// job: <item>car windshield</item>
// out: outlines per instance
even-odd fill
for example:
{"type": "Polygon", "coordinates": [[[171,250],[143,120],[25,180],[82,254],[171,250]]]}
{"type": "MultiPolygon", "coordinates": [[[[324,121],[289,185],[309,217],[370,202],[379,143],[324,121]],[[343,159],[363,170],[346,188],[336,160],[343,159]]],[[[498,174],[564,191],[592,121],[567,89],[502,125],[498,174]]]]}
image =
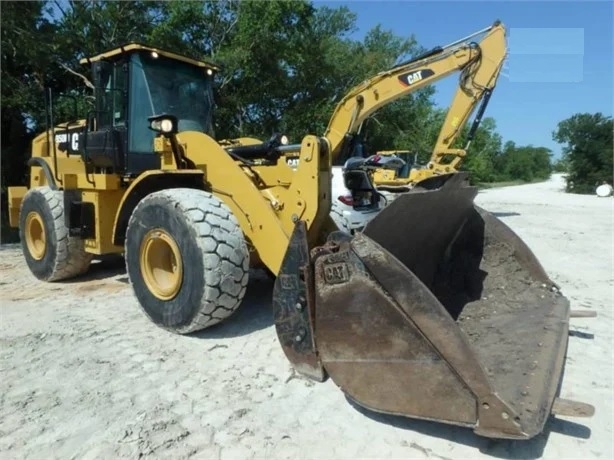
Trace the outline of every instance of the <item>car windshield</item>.
{"type": "Polygon", "coordinates": [[[144,73],[150,101],[154,114],[168,114],[175,115],[179,121],[179,131],[194,130],[212,134],[212,106],[213,100],[211,83],[212,79],[206,74],[204,69],[179,61],[168,59],[161,56],[155,57],[145,53],[141,58],[142,69],[144,73]]]}

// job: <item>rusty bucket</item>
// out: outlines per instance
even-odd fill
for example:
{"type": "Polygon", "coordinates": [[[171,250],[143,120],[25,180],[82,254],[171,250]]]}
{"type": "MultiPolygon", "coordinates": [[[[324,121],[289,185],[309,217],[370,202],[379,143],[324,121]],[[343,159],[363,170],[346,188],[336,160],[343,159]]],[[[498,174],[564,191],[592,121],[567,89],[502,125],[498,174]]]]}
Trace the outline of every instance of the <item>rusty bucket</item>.
{"type": "Polygon", "coordinates": [[[322,382],[328,375],[355,403],[374,411],[470,427],[480,436],[528,440],[541,432],[550,414],[589,416],[594,412],[593,406],[557,398],[567,347],[570,312],[569,303],[548,276],[528,246],[504,223],[473,203],[478,190],[468,184],[463,174],[455,174],[435,190],[417,189],[398,197],[354,237],[337,232],[330,235],[327,244],[308,250],[305,224],[298,221],[275,286],[273,303],[278,337],[287,356],[299,372],[322,382]]]}

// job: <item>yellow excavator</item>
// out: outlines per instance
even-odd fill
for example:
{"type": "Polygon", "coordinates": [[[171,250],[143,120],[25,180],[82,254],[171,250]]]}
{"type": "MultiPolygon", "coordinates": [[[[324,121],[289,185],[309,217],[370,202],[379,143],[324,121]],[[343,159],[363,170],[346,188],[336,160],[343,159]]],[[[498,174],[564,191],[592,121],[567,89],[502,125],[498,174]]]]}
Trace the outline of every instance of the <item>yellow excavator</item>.
{"type": "MultiPolygon", "coordinates": [[[[124,254],[129,282],[145,315],[159,327],[182,335],[211,326],[229,318],[241,304],[247,285],[250,267],[265,267],[276,275],[272,301],[275,327],[282,349],[297,371],[320,382],[329,377],[353,400],[370,410],[467,426],[483,437],[527,439],[539,434],[550,414],[591,415],[592,406],[558,398],[557,390],[563,369],[570,316],[569,303],[526,245],[496,217],[472,204],[477,192],[463,173],[444,175],[436,188],[415,188],[401,195],[354,237],[338,231],[330,217],[332,160],[351,146],[355,125],[379,108],[409,92],[429,56],[383,71],[353,90],[338,107],[325,136],[306,135],[298,145],[290,145],[279,134],[264,142],[254,138],[215,141],[212,129],[212,86],[216,65],[150,46],[131,43],[81,61],[91,66],[97,106],[85,119],[54,123],[52,93],[46,94],[48,128],[33,140],[28,187],[9,187],[10,225],[19,228],[25,261],[34,276],[43,281],[59,281],[83,275],[96,255],[124,254]],[[299,151],[299,165],[294,169],[287,165],[286,156],[299,151]]],[[[434,73],[471,63],[475,47],[461,43],[440,51],[456,58],[431,66],[434,73]]],[[[504,46],[504,25],[495,22],[478,45],[484,52],[504,46]]],[[[355,170],[347,178],[358,194],[373,189],[365,170],[355,170]]]]}
{"type": "MultiPolygon", "coordinates": [[[[458,54],[447,54],[443,52],[447,47],[431,50],[429,60],[420,66],[421,80],[414,86],[414,90],[437,81],[455,72],[460,71],[459,84],[443,122],[429,161],[423,168],[407,168],[410,151],[381,151],[376,154],[400,159],[399,168],[373,169],[373,183],[381,190],[395,191],[406,190],[432,177],[457,172],[461,161],[465,157],[480,124],[493,91],[495,87],[507,54],[507,48],[498,42],[491,46],[484,46],[484,44],[470,43],[465,51],[471,55],[456,68],[451,67],[440,73],[432,71],[432,66],[440,60],[449,61],[458,59],[458,54]],[[451,148],[479,103],[480,105],[467,136],[464,148],[451,148]]],[[[388,164],[393,160],[386,158],[388,164]]]]}
{"type": "Polygon", "coordinates": [[[368,221],[374,218],[378,211],[394,200],[398,195],[416,186],[427,187],[432,183],[438,183],[437,176],[458,172],[458,168],[477,131],[499,76],[507,54],[506,42],[501,37],[502,30],[496,27],[483,30],[443,47],[437,47],[416,58],[413,65],[406,68],[406,73],[400,81],[404,88],[393,88],[392,91],[402,92],[406,95],[432,84],[459,71],[459,84],[444,119],[429,161],[424,167],[419,167],[416,162],[417,155],[411,151],[387,150],[368,155],[363,140],[366,124],[371,116],[355,103],[357,94],[371,90],[375,93],[391,91],[384,82],[380,83],[383,88],[377,88],[374,79],[369,80],[349,93],[339,105],[329,123],[326,135],[335,131],[342,131],[348,122],[339,113],[353,113],[347,131],[354,134],[344,151],[336,158],[337,164],[344,161],[343,174],[347,189],[354,187],[346,182],[355,177],[354,170],[366,170],[374,190],[364,190],[353,196],[344,195],[332,201],[332,215],[337,225],[345,231],[351,233],[362,230],[368,221]],[[451,148],[480,102],[480,106],[467,136],[466,145],[462,148],[451,148]],[[470,40],[475,36],[486,33],[479,44],[470,40]]]}

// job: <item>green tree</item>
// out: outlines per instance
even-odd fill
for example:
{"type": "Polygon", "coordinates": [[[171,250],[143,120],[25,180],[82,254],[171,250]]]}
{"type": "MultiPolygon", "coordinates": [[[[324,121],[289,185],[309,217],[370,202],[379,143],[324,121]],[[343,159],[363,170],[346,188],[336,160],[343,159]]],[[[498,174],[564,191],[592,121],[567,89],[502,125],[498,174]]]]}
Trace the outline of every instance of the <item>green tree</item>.
{"type": "Polygon", "coordinates": [[[535,147],[531,145],[523,146],[517,146],[512,140],[505,143],[501,152],[496,158],[494,164],[497,171],[497,180],[503,181],[518,180],[527,181],[540,180],[544,180],[548,178],[552,172],[551,155],[551,151],[544,147],[535,147]]]}
{"type": "MultiPolygon", "coordinates": [[[[467,150],[467,154],[460,168],[471,172],[471,178],[472,182],[490,182],[496,180],[496,173],[494,165],[495,158],[501,148],[502,140],[496,129],[496,121],[491,117],[485,117],[482,120],[467,150]]],[[[459,136],[458,145],[462,146],[466,145],[466,141],[472,124],[468,123],[464,128],[461,136],[459,136]]]]}
{"type": "Polygon", "coordinates": [[[44,18],[45,4],[39,0],[30,2],[0,2],[1,34],[1,115],[1,181],[2,235],[3,242],[9,236],[15,236],[15,231],[6,233],[5,226],[7,214],[6,188],[10,185],[20,185],[25,183],[26,167],[26,160],[30,147],[30,143],[35,133],[37,120],[32,117],[32,113],[41,113],[43,104],[43,89],[45,85],[45,72],[49,64],[49,44],[52,34],[52,25],[44,18]]]}
{"type": "Polygon", "coordinates": [[[552,168],[554,173],[555,172],[560,173],[564,173],[568,172],[569,168],[568,161],[564,158],[559,158],[558,160],[554,162],[552,168]]]}
{"type": "Polygon", "coordinates": [[[535,147],[530,145],[524,148],[529,150],[532,160],[532,170],[534,178],[542,180],[549,178],[553,170],[552,161],[551,162],[552,153],[550,149],[543,147],[535,147]]]}
{"type": "Polygon", "coordinates": [[[613,161],[613,138],[614,126],[612,118],[601,113],[578,113],[558,123],[557,129],[553,133],[553,139],[563,145],[563,152],[564,158],[568,165],[568,173],[566,177],[567,191],[577,193],[594,193],[596,187],[603,182],[613,183],[613,172],[614,168],[613,161]]]}

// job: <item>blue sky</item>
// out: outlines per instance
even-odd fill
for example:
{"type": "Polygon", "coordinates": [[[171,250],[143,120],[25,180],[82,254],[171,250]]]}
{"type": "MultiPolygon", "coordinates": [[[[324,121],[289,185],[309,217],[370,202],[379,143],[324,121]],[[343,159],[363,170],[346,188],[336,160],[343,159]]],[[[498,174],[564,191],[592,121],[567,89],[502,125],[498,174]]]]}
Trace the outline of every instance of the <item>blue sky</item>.
{"type": "MultiPolygon", "coordinates": [[[[550,148],[557,158],[562,147],[551,139],[558,122],[578,112],[600,112],[611,116],[614,104],[613,41],[614,8],[612,1],[547,1],[505,0],[477,1],[384,1],[364,0],[342,1],[314,1],[315,5],[346,6],[356,14],[358,31],[351,36],[360,40],[369,29],[380,23],[382,27],[402,36],[414,34],[419,43],[426,48],[447,44],[488,26],[497,18],[504,23],[508,32],[508,56],[506,65],[490,100],[485,116],[494,117],[504,141],[511,140],[521,145],[533,144],[550,148]]],[[[450,102],[457,83],[457,73],[436,83],[437,92],[435,99],[437,104],[446,107],[450,102]]]]}

